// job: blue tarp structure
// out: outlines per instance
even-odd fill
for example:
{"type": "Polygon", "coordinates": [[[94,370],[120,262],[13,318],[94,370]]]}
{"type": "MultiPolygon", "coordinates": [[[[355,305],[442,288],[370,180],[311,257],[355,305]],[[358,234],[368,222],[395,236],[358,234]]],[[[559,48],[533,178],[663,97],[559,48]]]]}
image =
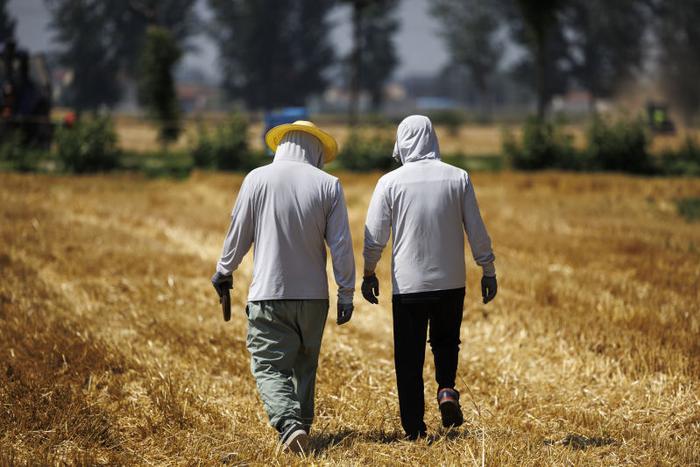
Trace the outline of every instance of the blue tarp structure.
{"type": "MultiPolygon", "coordinates": [[[[266,112],[264,116],[264,126],[262,135],[263,141],[263,145],[265,145],[264,138],[268,130],[276,126],[287,123],[292,123],[298,120],[309,120],[309,116],[306,107],[289,107],[273,111],[266,112]]],[[[272,155],[272,151],[267,150],[268,155],[272,155]]]]}

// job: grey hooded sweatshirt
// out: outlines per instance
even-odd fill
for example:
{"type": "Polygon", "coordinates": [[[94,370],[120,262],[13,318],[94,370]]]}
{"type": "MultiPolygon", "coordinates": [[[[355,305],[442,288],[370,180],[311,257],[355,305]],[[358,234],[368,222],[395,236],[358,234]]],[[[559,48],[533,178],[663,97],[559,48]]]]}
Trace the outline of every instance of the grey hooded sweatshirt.
{"type": "Polygon", "coordinates": [[[328,299],[325,240],[330,250],[335,278],[338,288],[338,301],[352,304],[355,278],[355,267],[346,206],[343,191],[338,179],[320,170],[323,164],[322,145],[318,139],[304,132],[292,131],[285,136],[277,149],[272,164],[253,170],[245,177],[237,198],[217,269],[221,273],[227,275],[235,271],[250,248],[254,243],[254,268],[248,301],[288,299],[328,299]]]}
{"type": "Polygon", "coordinates": [[[393,229],[392,274],[393,294],[402,294],[452,289],[465,287],[464,234],[465,230],[475,262],[483,268],[484,276],[495,276],[494,257],[489,236],[482,220],[471,181],[466,171],[441,162],[437,137],[428,117],[413,115],[403,120],[398,128],[394,156],[402,162],[403,166],[381,177],[371,199],[365,226],[364,257],[366,270],[374,270],[393,229]]]}

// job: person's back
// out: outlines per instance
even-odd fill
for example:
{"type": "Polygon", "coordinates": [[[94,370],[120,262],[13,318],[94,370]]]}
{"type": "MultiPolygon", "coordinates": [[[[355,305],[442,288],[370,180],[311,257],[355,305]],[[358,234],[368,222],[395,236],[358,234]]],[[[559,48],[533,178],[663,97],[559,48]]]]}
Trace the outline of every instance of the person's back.
{"type": "MultiPolygon", "coordinates": [[[[272,164],[256,169],[247,175],[241,188],[233,216],[243,218],[240,222],[234,223],[240,231],[230,231],[228,236],[238,235],[254,244],[254,270],[248,301],[287,299],[323,299],[328,297],[325,240],[333,253],[336,279],[339,284],[339,298],[351,300],[353,288],[351,274],[355,271],[349,267],[337,268],[337,261],[352,261],[351,243],[347,237],[347,217],[342,190],[338,179],[320,170],[321,160],[310,160],[307,151],[278,151],[272,164]]],[[[218,267],[222,273],[230,273],[246,252],[233,248],[224,252],[218,267]]]]}
{"type": "MultiPolygon", "coordinates": [[[[387,199],[391,203],[392,223],[394,230],[393,257],[394,293],[407,293],[456,288],[464,286],[465,280],[464,246],[464,214],[465,206],[464,199],[469,181],[466,172],[435,159],[424,159],[407,164],[387,175],[380,181],[387,193],[387,199]],[[408,264],[412,267],[401,267],[408,264]]],[[[479,241],[488,242],[488,237],[479,237],[479,241]]]]}
{"type": "Polygon", "coordinates": [[[314,391],[319,352],[329,306],[325,242],[330,249],[335,277],[338,287],[337,324],[347,323],[353,314],[354,260],[344,196],[338,179],[321,171],[322,164],[336,156],[337,146],[333,138],[309,122],[300,121],[271,129],[266,136],[266,141],[275,154],[273,163],[253,171],[245,178],[237,197],[230,226],[212,283],[223,300],[232,285],[232,274],[250,248],[254,244],[254,270],[246,311],[248,323],[247,347],[251,355],[251,368],[271,423],[279,432],[281,444],[295,452],[307,451],[308,435],[314,416],[314,391]]]}
{"type": "Polygon", "coordinates": [[[482,221],[471,181],[466,172],[441,162],[437,139],[430,120],[423,116],[409,116],[398,127],[394,155],[403,165],[380,179],[372,197],[365,226],[363,296],[371,303],[378,303],[379,285],[374,269],[393,231],[392,274],[393,285],[392,306],[395,364],[402,426],[410,439],[425,436],[427,428],[424,422],[424,386],[422,377],[425,352],[425,343],[429,328],[430,343],[435,359],[436,380],[438,384],[438,401],[444,427],[461,426],[463,418],[455,385],[465,289],[464,238],[466,232],[474,258],[483,269],[482,292],[485,304],[495,296],[497,287],[490,239],[482,221]]]}
{"type": "Polygon", "coordinates": [[[464,234],[466,230],[474,258],[487,274],[492,274],[494,258],[489,237],[482,222],[469,176],[465,171],[441,162],[436,138],[428,120],[426,128],[420,127],[412,137],[407,137],[407,149],[399,156],[403,165],[379,179],[367,216],[364,253],[366,263],[373,271],[393,228],[392,275],[394,294],[411,293],[459,288],[465,285],[464,234]]]}
{"type": "Polygon", "coordinates": [[[254,269],[249,300],[290,299],[312,299],[328,297],[325,242],[327,221],[336,223],[330,229],[337,227],[337,220],[333,218],[341,188],[336,178],[307,163],[282,158],[267,166],[257,169],[249,174],[246,181],[249,186],[254,212],[254,269]]]}

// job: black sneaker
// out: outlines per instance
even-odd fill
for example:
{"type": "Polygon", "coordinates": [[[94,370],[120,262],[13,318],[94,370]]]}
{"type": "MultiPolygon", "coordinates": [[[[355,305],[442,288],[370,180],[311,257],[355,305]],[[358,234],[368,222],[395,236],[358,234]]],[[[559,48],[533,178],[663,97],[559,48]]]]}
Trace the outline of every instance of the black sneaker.
{"type": "Polygon", "coordinates": [[[447,388],[439,390],[437,398],[442,419],[443,426],[447,428],[452,427],[457,427],[463,424],[464,419],[459,402],[459,393],[455,390],[451,388],[447,388]]]}
{"type": "Polygon", "coordinates": [[[426,438],[427,434],[425,431],[420,431],[418,432],[406,433],[406,438],[410,441],[416,441],[423,438],[426,438]]]}
{"type": "Polygon", "coordinates": [[[306,432],[301,424],[294,424],[287,429],[281,436],[280,440],[284,449],[299,455],[309,455],[309,440],[308,433],[306,432]]]}

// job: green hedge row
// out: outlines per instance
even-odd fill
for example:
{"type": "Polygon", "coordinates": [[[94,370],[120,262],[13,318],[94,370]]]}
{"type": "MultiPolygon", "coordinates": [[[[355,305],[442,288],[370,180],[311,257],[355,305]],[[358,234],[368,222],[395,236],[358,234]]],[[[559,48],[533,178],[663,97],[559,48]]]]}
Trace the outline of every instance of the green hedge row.
{"type": "Polygon", "coordinates": [[[11,134],[3,134],[3,141],[0,145],[0,161],[4,167],[22,171],[32,171],[39,170],[43,166],[64,172],[80,174],[84,173],[108,171],[118,168],[121,154],[117,144],[117,138],[111,119],[105,116],[84,119],[70,128],[59,127],[54,131],[54,149],[50,154],[44,149],[26,145],[21,130],[14,130],[11,134]]]}
{"type": "MultiPolygon", "coordinates": [[[[243,117],[235,114],[211,131],[200,127],[197,141],[185,152],[162,151],[149,154],[131,154],[120,151],[112,121],[106,116],[82,119],[71,128],[58,128],[55,134],[54,148],[49,156],[43,150],[23,147],[20,134],[4,135],[5,141],[0,147],[0,167],[29,171],[44,168],[71,173],[105,172],[116,169],[140,170],[151,176],[166,175],[187,176],[193,167],[216,170],[247,171],[270,161],[261,151],[252,150],[248,144],[248,121],[243,117]]],[[[700,176],[700,144],[689,138],[680,148],[655,156],[649,152],[650,138],[643,120],[595,118],[586,130],[586,143],[583,149],[575,149],[572,136],[566,132],[562,125],[530,119],[523,125],[522,138],[518,141],[510,134],[505,135],[503,149],[504,155],[514,169],[523,170],[555,169],[581,171],[612,171],[650,175],[655,174],[700,176]]],[[[379,128],[374,131],[356,131],[349,136],[333,166],[355,171],[390,170],[398,166],[391,157],[394,140],[393,132],[387,128],[379,128]]],[[[477,158],[454,154],[443,154],[445,162],[468,169],[483,170],[499,170],[503,165],[503,157],[493,156],[477,158]]]]}
{"type": "Polygon", "coordinates": [[[247,171],[263,164],[262,153],[250,150],[248,143],[248,122],[246,118],[235,113],[225,122],[213,130],[208,131],[201,125],[199,129],[199,135],[197,141],[191,149],[194,166],[199,168],[232,171],[247,171]]]}
{"type": "Polygon", "coordinates": [[[118,140],[112,120],[107,116],[83,117],[70,128],[57,128],[54,134],[53,148],[50,153],[44,150],[32,148],[22,144],[22,136],[20,132],[4,135],[4,141],[0,146],[0,168],[27,171],[46,170],[78,174],[104,172],[120,169],[141,171],[149,176],[174,176],[180,178],[188,175],[194,167],[206,169],[246,171],[267,162],[260,151],[252,151],[247,144],[248,121],[239,115],[233,115],[223,124],[209,132],[200,127],[196,143],[186,152],[166,150],[138,154],[122,151],[118,148],[118,140]]]}
{"type": "Polygon", "coordinates": [[[586,144],[584,149],[576,149],[573,144],[573,137],[565,131],[562,126],[552,122],[542,122],[536,119],[530,119],[523,126],[521,141],[516,141],[512,134],[507,134],[504,140],[503,151],[514,169],[525,170],[558,169],[580,171],[610,171],[648,175],[700,175],[700,148],[694,140],[688,138],[682,147],[676,150],[668,150],[658,157],[652,155],[649,148],[651,139],[645,124],[641,119],[621,119],[613,120],[598,117],[592,120],[586,132],[586,144]]]}
{"type": "Polygon", "coordinates": [[[368,171],[373,170],[388,171],[398,166],[391,156],[393,152],[394,140],[393,135],[386,131],[380,129],[374,132],[358,131],[351,133],[339,152],[336,165],[345,169],[355,171],[368,171]]]}

